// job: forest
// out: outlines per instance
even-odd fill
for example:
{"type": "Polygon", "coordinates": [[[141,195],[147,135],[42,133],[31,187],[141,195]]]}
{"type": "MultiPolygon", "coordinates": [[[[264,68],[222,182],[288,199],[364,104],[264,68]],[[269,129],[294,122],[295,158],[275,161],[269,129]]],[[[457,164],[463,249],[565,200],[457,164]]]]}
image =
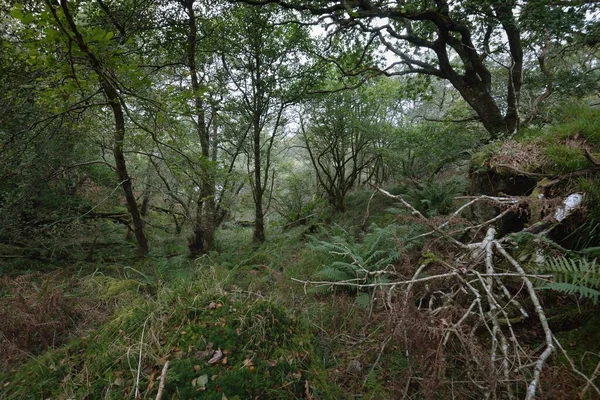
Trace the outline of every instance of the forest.
{"type": "Polygon", "coordinates": [[[587,0],[0,0],[0,399],[308,399],[600,399],[600,1],[587,0]]]}

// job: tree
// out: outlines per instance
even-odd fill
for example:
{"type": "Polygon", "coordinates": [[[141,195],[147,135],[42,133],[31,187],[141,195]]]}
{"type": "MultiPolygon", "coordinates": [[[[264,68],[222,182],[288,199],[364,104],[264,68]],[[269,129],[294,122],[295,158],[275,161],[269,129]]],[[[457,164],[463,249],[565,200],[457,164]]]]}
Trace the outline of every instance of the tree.
{"type": "MultiPolygon", "coordinates": [[[[38,22],[43,30],[43,37],[49,40],[63,38],[57,50],[63,54],[71,69],[72,91],[92,89],[91,98],[100,93],[104,96],[113,116],[114,129],[113,144],[113,153],[117,176],[124,193],[128,210],[131,217],[137,244],[138,255],[142,257],[148,255],[148,242],[144,232],[144,226],[134,192],[132,181],[128,172],[124,152],[124,143],[126,135],[126,118],[125,101],[122,95],[123,85],[119,82],[116,72],[116,61],[121,53],[120,49],[130,37],[125,25],[121,23],[117,17],[102,0],[96,2],[81,4],[75,4],[65,1],[55,2],[49,0],[45,2],[49,15],[42,13],[38,18],[38,22]],[[77,14],[85,5],[88,14],[87,19],[102,15],[100,26],[93,27],[83,26],[77,14]],[[90,70],[98,79],[98,88],[85,87],[81,82],[89,78],[86,74],[90,70]]],[[[13,16],[32,21],[28,17],[16,8],[13,16]]],[[[140,10],[128,10],[135,13],[140,10]]]]}
{"type": "Polygon", "coordinates": [[[369,181],[377,171],[376,165],[381,159],[381,151],[392,130],[393,108],[394,99],[389,96],[395,97],[398,86],[393,82],[381,81],[377,83],[371,83],[353,91],[343,91],[319,97],[311,102],[304,112],[309,119],[307,123],[301,122],[301,128],[305,144],[320,187],[326,192],[329,203],[336,211],[343,212],[345,195],[361,180],[361,175],[366,173],[364,180],[369,181]]]}
{"type": "Polygon", "coordinates": [[[200,142],[202,158],[201,162],[202,170],[202,176],[192,237],[189,244],[192,254],[200,255],[214,248],[214,239],[216,224],[215,191],[215,173],[216,151],[217,143],[216,135],[211,138],[211,125],[216,126],[216,106],[213,104],[213,110],[211,115],[207,117],[204,92],[205,80],[208,75],[205,64],[210,64],[211,52],[200,52],[198,44],[210,35],[210,29],[215,29],[205,22],[206,26],[199,27],[195,6],[196,0],[179,0],[180,5],[184,8],[187,18],[185,62],[190,78],[195,117],[194,122],[198,138],[200,142]],[[198,66],[198,58],[205,61],[198,66]]]}
{"type": "Polygon", "coordinates": [[[387,75],[424,74],[449,81],[475,112],[492,139],[517,132],[521,123],[520,106],[524,61],[529,58],[525,53],[529,42],[540,48],[544,43],[539,34],[544,31],[559,45],[580,32],[586,32],[595,23],[586,20],[586,12],[597,6],[595,1],[543,1],[491,0],[481,1],[465,0],[451,3],[445,0],[414,2],[399,1],[343,0],[315,1],[297,0],[239,0],[254,5],[277,4],[286,9],[291,9],[330,19],[336,24],[335,34],[352,31],[360,31],[374,39],[368,41],[368,46],[382,45],[397,61],[387,66],[367,65],[365,69],[376,69],[387,75]],[[497,92],[492,70],[501,65],[507,72],[505,82],[497,92]],[[542,21],[533,25],[531,21],[542,21]]]}
{"type": "Polygon", "coordinates": [[[268,206],[268,199],[274,179],[272,152],[278,136],[282,135],[282,129],[285,124],[285,112],[291,104],[298,100],[302,91],[302,78],[307,74],[306,57],[302,57],[302,46],[307,44],[308,36],[306,29],[295,24],[286,24],[282,23],[287,15],[274,7],[257,8],[239,5],[232,8],[228,27],[223,31],[222,42],[222,61],[231,84],[231,91],[236,97],[237,109],[248,127],[247,158],[247,167],[255,208],[254,241],[261,242],[265,241],[264,219],[268,206]]]}

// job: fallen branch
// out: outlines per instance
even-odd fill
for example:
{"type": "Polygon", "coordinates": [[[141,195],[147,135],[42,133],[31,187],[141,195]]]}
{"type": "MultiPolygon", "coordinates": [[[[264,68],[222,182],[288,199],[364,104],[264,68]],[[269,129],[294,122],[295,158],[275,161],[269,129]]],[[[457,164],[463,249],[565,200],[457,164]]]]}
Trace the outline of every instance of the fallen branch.
{"type": "MultiPolygon", "coordinates": [[[[415,215],[422,220],[429,224],[430,220],[426,217],[409,203],[400,195],[393,195],[385,190],[378,187],[374,185],[370,184],[374,189],[383,194],[387,197],[394,199],[400,202],[404,207],[408,208],[411,212],[411,214],[415,215]]],[[[433,228],[435,232],[439,233],[453,244],[458,247],[463,249],[467,246],[437,228],[433,228]]]]}
{"type": "Polygon", "coordinates": [[[142,357],[143,351],[143,343],[144,335],[148,318],[146,318],[144,322],[140,340],[140,348],[138,360],[138,366],[136,379],[135,388],[135,394],[134,398],[137,399],[139,398],[139,384],[141,372],[142,357]]]}
{"type": "MultiPolygon", "coordinates": [[[[553,279],[552,275],[529,274],[507,249],[513,245],[509,236],[497,239],[494,224],[528,199],[523,197],[466,196],[458,199],[468,200],[441,224],[435,224],[399,195],[394,195],[371,184],[377,192],[397,201],[413,215],[433,229],[429,232],[409,239],[437,235],[446,242],[455,245],[452,261],[438,259],[434,262],[421,262],[409,279],[398,279],[400,274],[388,272],[387,268],[374,271],[338,243],[338,256],[351,257],[353,264],[358,267],[360,276],[342,281],[315,281],[292,278],[293,282],[303,283],[305,292],[308,286],[321,287],[348,287],[367,290],[387,288],[386,306],[391,315],[400,315],[402,319],[396,321],[392,336],[408,342],[410,318],[405,319],[410,299],[415,303],[409,308],[416,307],[429,329],[441,334],[438,351],[446,348],[455,351],[457,345],[466,351],[467,362],[477,366],[479,376],[472,376],[473,371],[466,371],[472,384],[482,391],[482,398],[496,398],[500,392],[504,398],[514,399],[517,385],[527,384],[526,400],[533,400],[538,390],[541,374],[550,356],[557,347],[564,351],[553,335],[543,308],[534,287],[534,280],[553,279]],[[448,229],[451,221],[474,204],[483,200],[502,206],[495,216],[480,224],[455,230],[448,229]],[[514,325],[526,319],[537,316],[545,338],[543,348],[538,351],[520,344],[514,325]],[[480,242],[465,244],[454,238],[453,234],[488,227],[485,237],[480,242]],[[393,293],[402,289],[402,295],[395,298],[399,305],[405,304],[403,309],[395,309],[393,293]],[[438,269],[428,276],[422,273],[429,264],[438,269]],[[533,304],[534,312],[528,312],[524,305],[533,304]],[[513,282],[523,282],[517,289],[513,289],[513,282]],[[376,279],[385,274],[389,281],[376,279]],[[419,295],[413,297],[417,283],[419,295]],[[513,309],[520,314],[508,315],[513,309]],[[482,340],[481,333],[487,337],[482,340]]],[[[541,231],[546,233],[552,228],[562,223],[583,204],[583,194],[575,193],[568,196],[543,222],[546,226],[541,231]]],[[[593,380],[578,371],[571,361],[572,370],[588,382],[582,394],[592,388],[600,394],[593,380]]],[[[548,240],[541,236],[535,244],[541,248],[540,240],[548,240]]],[[[409,360],[409,349],[407,345],[405,358],[409,360]]],[[[386,349],[387,341],[381,348],[380,355],[386,349]]],[[[412,375],[408,381],[422,379],[412,375]]],[[[529,228],[520,232],[530,234],[529,228]]]]}
{"type": "Polygon", "coordinates": [[[534,370],[534,376],[528,387],[526,400],[530,400],[534,399],[537,386],[542,369],[546,360],[554,350],[553,339],[553,335],[549,327],[545,314],[537,296],[533,284],[519,263],[511,256],[506,251],[499,242],[495,241],[495,245],[498,250],[505,258],[522,276],[522,278],[526,285],[531,300],[537,313],[545,335],[546,344],[546,348],[542,354],[539,357],[534,370]]]}

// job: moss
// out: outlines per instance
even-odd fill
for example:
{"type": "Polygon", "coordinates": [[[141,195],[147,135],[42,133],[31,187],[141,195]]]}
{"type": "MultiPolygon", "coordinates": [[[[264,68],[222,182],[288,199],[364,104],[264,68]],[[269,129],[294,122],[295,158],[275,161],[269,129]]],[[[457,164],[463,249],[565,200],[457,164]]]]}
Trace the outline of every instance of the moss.
{"type": "Polygon", "coordinates": [[[190,398],[201,395],[207,399],[220,399],[223,393],[229,398],[235,395],[245,398],[259,397],[289,399],[297,398],[304,390],[305,380],[312,380],[311,360],[313,351],[311,335],[306,332],[298,322],[292,318],[280,307],[262,300],[250,304],[228,297],[216,298],[202,307],[188,310],[189,322],[179,327],[178,333],[168,338],[168,345],[177,350],[169,371],[166,393],[172,398],[190,398]],[[222,349],[225,359],[211,366],[206,362],[211,353],[206,348],[222,349]],[[194,386],[194,380],[204,375],[211,377],[204,387],[194,386]]]}
{"type": "Polygon", "coordinates": [[[583,153],[584,148],[594,153],[594,147],[600,146],[600,110],[584,104],[576,103],[562,106],[557,112],[557,118],[554,124],[544,128],[532,127],[522,129],[511,141],[493,143],[485,146],[472,155],[470,164],[472,172],[488,171],[494,164],[509,164],[516,168],[530,172],[537,172],[555,174],[563,174],[590,167],[591,163],[586,158],[583,153]],[[542,150],[537,155],[535,148],[542,150]]]}
{"type": "MultiPolygon", "coordinates": [[[[302,396],[307,384],[324,393],[330,390],[320,381],[311,332],[283,308],[265,300],[220,292],[219,287],[211,286],[210,277],[205,277],[208,282],[180,284],[172,289],[163,288],[157,298],[134,302],[123,308],[106,324],[96,331],[71,343],[64,348],[50,351],[26,364],[12,375],[0,376],[1,397],[6,399],[53,398],[121,398],[130,394],[135,387],[140,341],[144,344],[141,368],[143,372],[139,387],[145,397],[155,397],[160,366],[166,358],[170,360],[165,397],[175,399],[196,398],[221,399],[224,393],[228,398],[256,398],[293,399],[302,396]],[[221,349],[226,357],[216,364],[209,364],[208,360],[216,349],[221,349]],[[206,375],[209,379],[204,385],[198,385],[198,378],[206,375]]],[[[118,290],[133,290],[130,283],[126,281],[118,290]]],[[[323,395],[318,398],[331,398],[323,395]]]]}
{"type": "Polygon", "coordinates": [[[471,157],[470,162],[469,171],[476,172],[485,171],[489,170],[489,162],[495,153],[499,150],[501,146],[501,142],[494,142],[481,148],[476,152],[473,153],[471,157]]]}
{"type": "MultiPolygon", "coordinates": [[[[600,316],[595,316],[589,320],[586,324],[579,328],[557,333],[557,338],[569,355],[571,359],[576,361],[579,369],[587,376],[592,376],[593,372],[600,361],[600,357],[598,355],[600,351],[600,316]]],[[[558,357],[559,362],[569,366],[568,361],[561,353],[558,357]]],[[[600,378],[596,378],[596,384],[599,384],[600,378]]]]}

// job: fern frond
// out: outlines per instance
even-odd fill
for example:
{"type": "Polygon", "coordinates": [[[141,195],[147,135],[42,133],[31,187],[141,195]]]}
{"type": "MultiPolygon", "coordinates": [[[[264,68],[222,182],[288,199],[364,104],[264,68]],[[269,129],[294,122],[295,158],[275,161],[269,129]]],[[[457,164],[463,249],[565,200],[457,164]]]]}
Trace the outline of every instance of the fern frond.
{"type": "Polygon", "coordinates": [[[580,299],[583,298],[588,299],[592,301],[594,305],[598,304],[600,297],[600,291],[587,287],[580,285],[573,284],[569,283],[560,282],[556,282],[545,285],[539,289],[547,289],[561,292],[566,294],[573,295],[578,295],[580,299]]]}
{"type": "Polygon", "coordinates": [[[552,272],[557,279],[557,282],[571,283],[593,288],[597,288],[600,287],[600,265],[596,264],[595,260],[591,262],[586,259],[568,259],[564,257],[559,257],[557,258],[552,258],[547,260],[546,264],[548,272],[552,272]]]}
{"type": "Polygon", "coordinates": [[[323,269],[315,273],[315,277],[324,280],[334,282],[338,282],[345,281],[356,277],[345,272],[341,270],[330,266],[323,269]]]}
{"type": "Polygon", "coordinates": [[[539,289],[548,289],[558,291],[564,293],[577,295],[581,298],[589,299],[596,305],[600,298],[600,265],[595,261],[590,261],[584,258],[572,259],[561,257],[549,258],[543,265],[536,267],[537,272],[544,273],[551,273],[555,277],[555,282],[543,286],[539,289]]]}

